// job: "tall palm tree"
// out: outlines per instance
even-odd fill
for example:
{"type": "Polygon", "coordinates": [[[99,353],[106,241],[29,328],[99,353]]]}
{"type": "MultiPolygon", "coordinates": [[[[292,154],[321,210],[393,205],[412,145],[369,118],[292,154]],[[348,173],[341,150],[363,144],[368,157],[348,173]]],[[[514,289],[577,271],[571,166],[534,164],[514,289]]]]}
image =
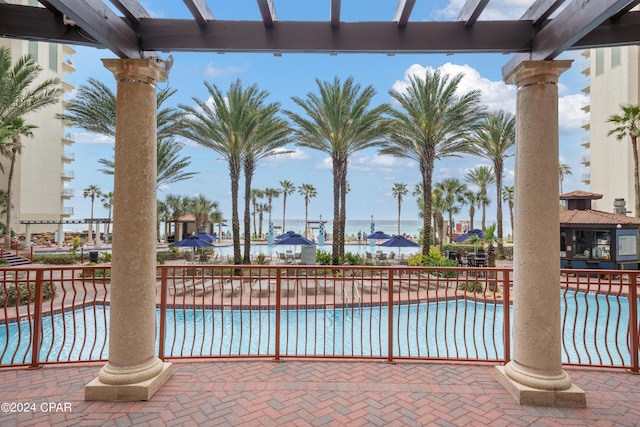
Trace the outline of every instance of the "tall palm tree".
{"type": "Polygon", "coordinates": [[[407,185],[403,183],[394,183],[392,190],[392,195],[397,198],[398,208],[398,215],[397,234],[400,235],[401,209],[402,200],[404,195],[408,193],[407,185]]]}
{"type": "Polygon", "coordinates": [[[39,75],[43,70],[32,55],[24,55],[13,62],[9,47],[0,47],[0,131],[10,126],[16,118],[20,118],[29,113],[34,112],[60,101],[60,97],[64,92],[61,86],[61,80],[57,78],[38,80],[39,75]]]}
{"type": "Polygon", "coordinates": [[[469,171],[465,177],[466,181],[479,187],[479,190],[477,196],[478,201],[482,208],[481,223],[481,228],[484,230],[486,222],[486,208],[490,203],[487,190],[488,186],[493,184],[497,181],[492,167],[488,166],[478,166],[469,171]]]}
{"type": "Polygon", "coordinates": [[[503,189],[503,201],[508,203],[510,218],[510,223],[512,232],[511,235],[511,239],[514,240],[514,213],[515,199],[514,186],[505,186],[503,189]]]}
{"type": "Polygon", "coordinates": [[[271,217],[272,205],[273,199],[279,197],[281,190],[273,188],[265,188],[264,193],[264,195],[267,200],[268,210],[267,209],[268,215],[268,223],[271,224],[272,222],[271,217]]]}
{"type": "Polygon", "coordinates": [[[514,154],[516,133],[515,128],[515,116],[507,112],[501,110],[488,115],[481,121],[480,126],[471,140],[472,144],[470,148],[470,152],[485,158],[493,162],[493,168],[495,175],[497,214],[497,241],[498,257],[504,258],[504,251],[502,239],[503,235],[502,192],[502,181],[504,173],[504,162],[514,154]]]}
{"type": "Polygon", "coordinates": [[[443,250],[444,238],[445,234],[444,227],[444,218],[443,213],[446,209],[446,201],[443,193],[441,189],[437,187],[432,190],[432,205],[433,233],[432,245],[439,245],[441,253],[443,250]]]}
{"type": "Polygon", "coordinates": [[[608,132],[608,136],[614,135],[619,142],[628,136],[631,142],[634,161],[634,178],[635,200],[635,216],[640,218],[640,184],[639,165],[637,139],[640,134],[640,105],[621,105],[622,112],[611,116],[607,121],[615,126],[613,129],[608,132]]]}
{"type": "MultiPolygon", "coordinates": [[[[114,195],[112,190],[108,192],[104,192],[101,194],[100,201],[102,202],[102,206],[108,211],[108,220],[111,220],[112,211],[113,207],[113,197],[114,195]]],[[[106,227],[106,234],[105,239],[107,239],[110,233],[110,222],[107,222],[106,227]]]]}
{"type": "Polygon", "coordinates": [[[424,189],[423,194],[424,213],[423,222],[424,237],[422,251],[427,255],[431,238],[430,220],[432,211],[432,183],[435,160],[458,155],[466,151],[468,143],[467,139],[483,114],[479,90],[458,94],[459,84],[462,78],[461,74],[451,77],[444,75],[438,70],[427,70],[424,76],[411,76],[406,91],[391,90],[390,94],[400,105],[402,110],[392,111],[394,129],[381,152],[387,154],[414,159],[418,164],[424,189]]]}
{"type": "Polygon", "coordinates": [[[196,228],[197,231],[206,231],[212,213],[219,210],[219,203],[216,201],[212,201],[200,194],[190,199],[187,208],[189,213],[190,213],[194,216],[196,228]]]}
{"type": "Polygon", "coordinates": [[[563,194],[563,180],[565,175],[570,175],[572,174],[571,167],[565,163],[561,163],[560,165],[559,163],[559,178],[560,194],[563,194]]]}
{"type": "Polygon", "coordinates": [[[189,198],[180,195],[172,194],[167,194],[164,199],[164,203],[167,207],[170,217],[174,224],[174,242],[178,242],[182,238],[179,224],[180,218],[186,214],[188,210],[189,198]]]}
{"type": "Polygon", "coordinates": [[[307,184],[303,183],[298,188],[298,192],[304,197],[305,205],[305,238],[309,238],[307,231],[308,229],[308,208],[310,199],[317,197],[317,191],[315,187],[311,184],[307,184]]]}
{"type": "MultiPolygon", "coordinates": [[[[23,136],[28,137],[33,137],[32,129],[38,128],[34,125],[26,124],[22,118],[18,117],[11,122],[6,128],[9,134],[5,141],[0,140],[0,155],[10,158],[10,166],[7,185],[7,189],[5,193],[6,201],[6,208],[5,233],[11,235],[12,192],[13,178],[15,170],[15,165],[17,157],[22,151],[22,144],[21,139],[23,136]]],[[[5,246],[10,249],[10,239],[5,239],[5,246]]],[[[2,169],[1,164],[0,169],[2,169]]]]}
{"type": "Polygon", "coordinates": [[[83,197],[85,198],[89,197],[91,199],[90,222],[89,221],[88,241],[91,242],[93,241],[93,227],[94,209],[94,205],[95,199],[101,197],[102,193],[98,185],[90,185],[83,190],[83,197]]]}
{"type": "Polygon", "coordinates": [[[259,217],[258,218],[258,226],[259,224],[258,232],[258,236],[261,238],[263,235],[263,221],[264,213],[266,213],[270,214],[270,207],[268,203],[259,203],[257,207],[259,217]]]}
{"type": "Polygon", "coordinates": [[[283,198],[283,205],[282,232],[286,232],[285,228],[286,226],[285,222],[286,218],[286,207],[287,197],[295,192],[296,187],[293,183],[287,180],[282,180],[284,181],[280,181],[281,191],[283,198]]]}
{"type": "MultiPolygon", "coordinates": [[[[245,181],[245,229],[249,230],[250,225],[249,206],[252,181],[258,162],[262,159],[291,152],[282,148],[291,141],[290,135],[291,131],[289,124],[283,119],[278,116],[280,108],[280,103],[265,103],[268,95],[267,91],[258,91],[257,85],[253,85],[246,90],[251,94],[251,101],[249,105],[256,119],[256,128],[252,135],[244,142],[242,156],[245,181]]],[[[251,264],[250,249],[251,242],[250,233],[245,232],[245,241],[243,263],[251,264]]],[[[255,213],[254,215],[254,233],[255,231],[255,213]]]]}
{"type": "MultiPolygon", "coordinates": [[[[189,156],[180,157],[179,153],[183,146],[173,139],[182,126],[184,113],[178,109],[163,106],[177,90],[167,88],[158,92],[156,97],[157,103],[157,188],[173,183],[189,179],[198,173],[185,171],[191,164],[189,156]]],[[[116,96],[108,86],[96,79],[89,78],[86,85],[82,85],[78,88],[76,96],[68,102],[66,112],[58,117],[70,122],[75,126],[90,132],[113,138],[115,137],[116,105],[116,96]]],[[[113,159],[102,158],[97,161],[103,166],[99,171],[112,176],[115,170],[115,163],[113,159]]]]}
{"type": "Polygon", "coordinates": [[[308,93],[305,99],[293,97],[293,102],[304,110],[304,116],[290,111],[285,112],[296,126],[295,135],[299,145],[329,154],[332,160],[333,186],[333,223],[332,262],[337,265],[344,256],[344,250],[346,213],[347,173],[349,158],[358,151],[379,145],[389,132],[388,120],[382,116],[389,111],[389,107],[385,104],[370,108],[376,90],[371,85],[363,88],[350,77],[343,82],[336,76],[331,82],[316,80],[319,94],[308,93]]]}
{"type": "Polygon", "coordinates": [[[449,242],[453,242],[453,232],[454,228],[453,219],[453,214],[460,212],[460,207],[459,205],[465,202],[463,195],[467,189],[465,185],[456,178],[448,178],[437,183],[435,188],[440,190],[443,200],[443,210],[448,213],[449,229],[449,242]]]}
{"type": "Polygon", "coordinates": [[[163,239],[162,238],[162,234],[160,230],[160,225],[163,221],[165,225],[165,236],[168,235],[168,230],[167,225],[171,218],[168,206],[167,205],[164,200],[157,200],[157,221],[156,225],[157,231],[157,239],[158,243],[162,243],[163,239]]]}

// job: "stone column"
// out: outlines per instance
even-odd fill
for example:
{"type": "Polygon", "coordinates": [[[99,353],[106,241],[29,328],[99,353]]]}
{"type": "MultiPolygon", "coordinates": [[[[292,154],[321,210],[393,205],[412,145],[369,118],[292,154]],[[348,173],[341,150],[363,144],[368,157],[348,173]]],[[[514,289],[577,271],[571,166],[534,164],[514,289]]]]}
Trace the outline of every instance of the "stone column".
{"type": "Polygon", "coordinates": [[[155,356],[156,312],[156,236],[155,231],[156,215],[156,82],[165,81],[167,76],[161,63],[153,59],[103,59],[104,66],[113,72],[117,81],[116,137],[115,145],[114,218],[118,218],[113,230],[110,307],[109,361],[101,370],[98,377],[85,387],[85,400],[148,400],[171,375],[171,365],[163,362],[155,356]]]}
{"type": "Polygon", "coordinates": [[[572,61],[523,61],[504,80],[517,86],[515,189],[516,197],[514,235],[518,237],[514,245],[513,332],[513,358],[505,367],[497,367],[497,378],[520,404],[586,407],[585,393],[574,385],[562,366],[561,359],[559,217],[559,201],[558,96],[557,82],[560,74],[570,67],[572,61]]]}

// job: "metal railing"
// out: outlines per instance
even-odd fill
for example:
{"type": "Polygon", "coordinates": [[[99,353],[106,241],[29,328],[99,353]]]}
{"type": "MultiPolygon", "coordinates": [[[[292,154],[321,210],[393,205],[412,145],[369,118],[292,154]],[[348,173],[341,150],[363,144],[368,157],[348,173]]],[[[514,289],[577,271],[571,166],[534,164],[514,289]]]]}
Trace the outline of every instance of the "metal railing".
{"type": "Polygon", "coordinates": [[[29,260],[31,262],[33,262],[33,247],[29,244],[18,239],[10,236],[6,234],[0,234],[0,258],[4,258],[12,255],[22,257],[29,260]],[[6,244],[7,240],[11,241],[9,245],[6,244]]]}
{"type": "MultiPolygon", "coordinates": [[[[512,270],[499,268],[430,268],[387,266],[252,266],[187,265],[157,267],[157,354],[162,360],[188,358],[270,358],[276,360],[295,358],[335,358],[346,359],[459,361],[505,363],[512,357],[510,342],[512,270]]],[[[107,360],[108,353],[110,267],[3,269],[0,273],[0,366],[38,366],[42,364],[107,360]]],[[[637,274],[627,271],[563,270],[560,279],[562,294],[563,363],[570,365],[623,368],[638,373],[638,319],[637,274]]]]}

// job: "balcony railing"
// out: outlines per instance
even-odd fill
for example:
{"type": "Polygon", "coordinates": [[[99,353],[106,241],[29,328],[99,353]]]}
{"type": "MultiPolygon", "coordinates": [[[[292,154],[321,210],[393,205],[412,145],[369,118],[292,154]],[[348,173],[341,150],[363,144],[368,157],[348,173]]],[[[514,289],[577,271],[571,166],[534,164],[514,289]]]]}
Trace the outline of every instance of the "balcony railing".
{"type": "Polygon", "coordinates": [[[63,179],[73,179],[75,176],[75,172],[72,170],[64,170],[61,175],[63,179]]]}
{"type": "MultiPolygon", "coordinates": [[[[162,359],[239,358],[303,359],[332,358],[350,358],[392,361],[400,359],[420,361],[435,360],[503,363],[511,359],[512,270],[499,268],[444,268],[345,266],[256,266],[189,265],[157,267],[157,321],[156,354],[162,359]]],[[[0,309],[0,361],[3,366],[36,366],[55,363],[102,361],[108,359],[110,267],[82,267],[22,269],[0,269],[0,295],[11,295],[0,309]]],[[[637,271],[563,270],[558,280],[561,286],[562,357],[564,364],[627,369],[639,374],[637,271]]]]}

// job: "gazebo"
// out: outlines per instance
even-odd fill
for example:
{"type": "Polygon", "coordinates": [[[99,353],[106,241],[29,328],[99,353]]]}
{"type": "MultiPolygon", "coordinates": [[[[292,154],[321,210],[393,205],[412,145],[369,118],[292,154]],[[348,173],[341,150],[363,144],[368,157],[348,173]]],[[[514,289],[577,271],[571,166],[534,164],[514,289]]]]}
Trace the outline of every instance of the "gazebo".
{"type": "Polygon", "coordinates": [[[574,191],[560,196],[561,200],[567,200],[567,209],[560,211],[560,268],[590,269],[639,269],[638,246],[638,231],[640,227],[640,218],[625,216],[624,200],[616,200],[616,212],[605,212],[591,209],[591,201],[602,198],[602,194],[593,193],[582,191],[574,191]]]}

